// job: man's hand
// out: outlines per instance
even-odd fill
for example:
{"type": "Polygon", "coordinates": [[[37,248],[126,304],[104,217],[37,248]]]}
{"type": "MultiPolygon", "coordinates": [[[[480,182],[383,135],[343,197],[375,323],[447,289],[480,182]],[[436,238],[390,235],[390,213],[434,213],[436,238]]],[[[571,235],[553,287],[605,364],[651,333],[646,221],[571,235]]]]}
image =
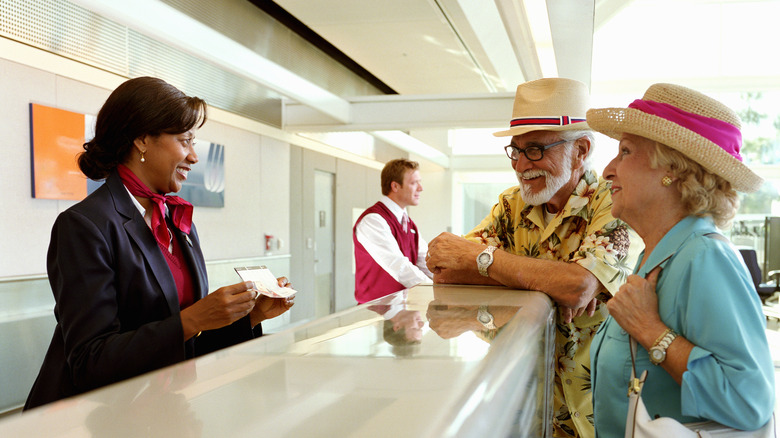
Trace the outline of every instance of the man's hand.
{"type": "Polygon", "coordinates": [[[428,246],[428,253],[426,257],[426,264],[431,272],[435,273],[441,269],[462,270],[471,268],[476,270],[476,258],[483,249],[484,251],[484,246],[467,240],[448,232],[444,232],[439,235],[430,242],[428,246]]]}
{"type": "Polygon", "coordinates": [[[598,300],[594,297],[586,306],[576,309],[565,307],[560,307],[561,316],[563,320],[567,323],[572,322],[573,318],[580,316],[585,313],[589,316],[593,316],[598,305],[598,300]]]}
{"type": "Polygon", "coordinates": [[[471,331],[485,329],[477,319],[477,313],[479,306],[453,306],[440,304],[433,300],[428,307],[426,315],[429,322],[429,327],[444,339],[450,339],[458,336],[467,331],[471,331]]]}

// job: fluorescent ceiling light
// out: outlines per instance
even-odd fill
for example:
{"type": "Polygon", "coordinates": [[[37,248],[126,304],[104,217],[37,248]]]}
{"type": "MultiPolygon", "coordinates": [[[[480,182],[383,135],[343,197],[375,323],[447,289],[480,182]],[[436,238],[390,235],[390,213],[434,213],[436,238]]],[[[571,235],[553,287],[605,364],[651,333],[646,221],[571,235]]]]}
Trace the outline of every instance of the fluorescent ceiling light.
{"type": "Polygon", "coordinates": [[[558,73],[551,33],[546,1],[542,0],[523,0],[523,4],[527,15],[531,33],[541,68],[543,77],[557,77],[558,73]]]}
{"type": "Polygon", "coordinates": [[[307,138],[324,143],[336,148],[364,157],[375,159],[375,137],[365,132],[299,132],[298,135],[307,138]]]}
{"type": "Polygon", "coordinates": [[[312,107],[344,123],[350,122],[350,107],[349,102],[295,74],[198,21],[175,9],[157,0],[71,0],[76,4],[161,42],[166,43],[185,52],[264,85],[293,100],[312,107]]]}
{"type": "Polygon", "coordinates": [[[449,158],[443,152],[401,131],[372,131],[370,134],[405,151],[418,155],[436,163],[444,167],[449,167],[449,158]]]}
{"type": "Polygon", "coordinates": [[[482,0],[459,0],[457,1],[479,42],[503,84],[503,90],[514,91],[517,84],[524,82],[523,75],[516,58],[507,55],[513,52],[512,45],[502,25],[501,17],[495,3],[482,0]]]}

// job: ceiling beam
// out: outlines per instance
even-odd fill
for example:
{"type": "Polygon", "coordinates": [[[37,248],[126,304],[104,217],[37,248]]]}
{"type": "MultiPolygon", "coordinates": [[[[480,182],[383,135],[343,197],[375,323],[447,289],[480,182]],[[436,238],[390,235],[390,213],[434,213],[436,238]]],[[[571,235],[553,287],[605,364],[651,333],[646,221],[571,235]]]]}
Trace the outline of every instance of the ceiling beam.
{"type": "Polygon", "coordinates": [[[438,128],[456,129],[461,128],[500,127],[507,126],[511,118],[514,93],[504,93],[457,95],[393,95],[349,98],[352,116],[351,123],[342,123],[308,107],[294,102],[285,102],[283,110],[283,129],[294,132],[367,131],[377,131],[396,130],[407,131],[411,129],[438,128]]]}
{"type": "Polygon", "coordinates": [[[595,30],[600,29],[604,24],[609,22],[619,12],[631,4],[635,0],[596,0],[595,10],[594,25],[595,30]]]}
{"type": "Polygon", "coordinates": [[[591,89],[591,76],[595,5],[595,0],[579,0],[575,1],[547,0],[547,9],[550,25],[550,29],[559,77],[574,79],[584,83],[591,89]]]}
{"type": "Polygon", "coordinates": [[[538,79],[543,77],[542,70],[532,33],[527,13],[522,0],[494,0],[502,20],[505,29],[513,48],[515,56],[526,81],[538,79]]]}

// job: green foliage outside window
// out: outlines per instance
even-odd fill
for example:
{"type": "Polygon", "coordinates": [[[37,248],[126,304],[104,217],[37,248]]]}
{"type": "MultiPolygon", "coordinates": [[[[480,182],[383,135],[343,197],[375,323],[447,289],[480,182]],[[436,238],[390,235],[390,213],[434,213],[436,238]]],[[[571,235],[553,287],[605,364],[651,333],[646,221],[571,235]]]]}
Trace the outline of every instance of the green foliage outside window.
{"type": "MultiPolygon", "coordinates": [[[[776,115],[772,124],[775,130],[774,137],[743,138],[743,143],[741,154],[746,165],[753,166],[780,165],[780,115],[776,115]]],[[[778,201],[778,191],[773,184],[766,182],[759,191],[751,194],[740,194],[741,204],[738,214],[756,214],[767,215],[771,213],[772,201],[778,201]]],[[[761,92],[750,92],[740,95],[745,104],[745,108],[737,112],[741,119],[744,127],[751,126],[758,126],[770,116],[756,109],[754,104],[763,97],[761,92]]]]}

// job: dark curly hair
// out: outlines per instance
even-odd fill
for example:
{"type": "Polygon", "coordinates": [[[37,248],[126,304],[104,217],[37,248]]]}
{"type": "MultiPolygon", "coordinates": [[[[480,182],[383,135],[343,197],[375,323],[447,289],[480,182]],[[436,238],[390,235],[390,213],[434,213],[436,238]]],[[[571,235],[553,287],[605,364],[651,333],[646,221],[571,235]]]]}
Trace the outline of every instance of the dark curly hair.
{"type": "Polygon", "coordinates": [[[83,145],[84,151],[78,155],[78,166],[88,178],[95,180],[105,179],[113,169],[126,160],[131,152],[134,140],[145,135],[156,136],[162,134],[179,134],[202,126],[206,120],[206,102],[200,98],[187,96],[175,87],[160,79],[151,77],[138,77],[125,82],[113,91],[100,110],[97,116],[94,138],[83,145]]]}

